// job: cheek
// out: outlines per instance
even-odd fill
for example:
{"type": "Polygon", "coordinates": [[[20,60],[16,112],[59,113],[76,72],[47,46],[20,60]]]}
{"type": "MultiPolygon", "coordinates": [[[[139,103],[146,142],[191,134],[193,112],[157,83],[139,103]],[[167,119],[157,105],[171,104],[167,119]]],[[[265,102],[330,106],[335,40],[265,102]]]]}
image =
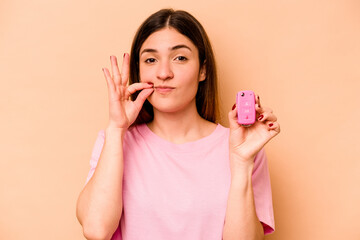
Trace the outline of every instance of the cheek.
{"type": "Polygon", "coordinates": [[[154,74],[151,69],[141,68],[140,66],[139,73],[140,82],[147,82],[151,81],[152,83],[154,76],[154,74]]]}
{"type": "Polygon", "coordinates": [[[180,78],[184,85],[186,85],[190,87],[193,87],[198,85],[198,81],[199,75],[198,77],[198,72],[193,70],[194,69],[188,69],[187,71],[183,71],[177,75],[181,76],[180,78]]]}

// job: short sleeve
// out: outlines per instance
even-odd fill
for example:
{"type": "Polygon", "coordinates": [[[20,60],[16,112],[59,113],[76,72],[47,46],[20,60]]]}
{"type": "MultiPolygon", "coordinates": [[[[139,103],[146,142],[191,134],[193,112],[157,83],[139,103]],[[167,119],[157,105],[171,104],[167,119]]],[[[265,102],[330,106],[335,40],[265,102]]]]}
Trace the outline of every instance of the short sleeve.
{"type": "Polygon", "coordinates": [[[252,182],[256,212],[259,219],[263,226],[265,235],[268,234],[273,233],[275,229],[274,215],[273,211],[272,196],[270,177],[268,166],[267,158],[265,154],[265,150],[261,149],[255,158],[254,163],[254,168],[252,176],[252,182]]]}
{"type": "Polygon", "coordinates": [[[105,139],[105,134],[104,130],[100,130],[99,132],[93,148],[90,161],[90,170],[87,177],[85,185],[86,185],[93,175],[95,171],[97,164],[101,154],[105,139]]]}

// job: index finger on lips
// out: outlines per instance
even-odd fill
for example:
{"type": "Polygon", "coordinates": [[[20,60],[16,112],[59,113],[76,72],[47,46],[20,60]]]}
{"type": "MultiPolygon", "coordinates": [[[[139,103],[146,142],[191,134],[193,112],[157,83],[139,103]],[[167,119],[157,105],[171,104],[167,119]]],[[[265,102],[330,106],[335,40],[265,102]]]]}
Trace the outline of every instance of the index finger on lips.
{"type": "Polygon", "coordinates": [[[123,57],[122,69],[121,74],[121,80],[122,78],[121,83],[124,85],[126,85],[128,81],[129,75],[129,68],[130,64],[129,63],[130,59],[129,59],[130,57],[126,52],[123,57]]]}
{"type": "Polygon", "coordinates": [[[130,97],[130,95],[134,94],[137,91],[145,89],[153,88],[153,85],[148,83],[134,83],[127,87],[126,95],[126,99],[130,97]]]}
{"type": "Polygon", "coordinates": [[[115,85],[117,85],[117,86],[121,84],[121,76],[119,71],[118,64],[116,56],[110,56],[111,65],[112,73],[115,85]]]}

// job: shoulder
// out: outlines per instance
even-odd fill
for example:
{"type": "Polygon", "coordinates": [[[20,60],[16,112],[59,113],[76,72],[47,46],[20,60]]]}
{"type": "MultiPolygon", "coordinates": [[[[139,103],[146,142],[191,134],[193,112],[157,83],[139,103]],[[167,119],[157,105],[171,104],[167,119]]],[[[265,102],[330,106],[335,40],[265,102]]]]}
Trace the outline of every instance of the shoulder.
{"type": "Polygon", "coordinates": [[[229,137],[230,132],[230,128],[227,127],[219,123],[217,123],[216,126],[215,132],[216,130],[218,134],[225,135],[227,137],[229,137]]]}
{"type": "Polygon", "coordinates": [[[207,136],[215,133],[216,134],[220,134],[229,133],[229,128],[225,127],[219,123],[210,122],[210,121],[204,119],[204,122],[202,124],[202,129],[203,135],[207,136]]]}
{"type": "Polygon", "coordinates": [[[124,139],[124,145],[128,144],[131,145],[136,144],[134,145],[142,144],[152,138],[151,133],[147,127],[145,123],[140,124],[134,125],[129,128],[125,134],[124,139]]]}

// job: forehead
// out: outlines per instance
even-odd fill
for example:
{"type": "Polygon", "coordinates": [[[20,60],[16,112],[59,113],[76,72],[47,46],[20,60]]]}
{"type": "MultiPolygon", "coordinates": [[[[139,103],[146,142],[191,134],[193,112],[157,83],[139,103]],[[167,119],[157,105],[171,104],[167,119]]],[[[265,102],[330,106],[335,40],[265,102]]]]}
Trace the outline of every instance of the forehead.
{"type": "Polygon", "coordinates": [[[155,49],[160,51],[163,50],[167,50],[176,45],[184,44],[186,45],[193,50],[197,50],[197,49],[190,39],[173,28],[165,28],[151,34],[144,42],[140,50],[140,53],[143,49],[148,48],[155,49]]]}

